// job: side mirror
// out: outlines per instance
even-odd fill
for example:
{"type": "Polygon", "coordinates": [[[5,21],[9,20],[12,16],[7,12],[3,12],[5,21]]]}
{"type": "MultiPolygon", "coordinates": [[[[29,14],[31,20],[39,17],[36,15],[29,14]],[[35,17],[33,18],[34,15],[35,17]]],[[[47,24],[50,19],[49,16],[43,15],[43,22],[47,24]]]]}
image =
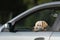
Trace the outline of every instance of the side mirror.
{"type": "Polygon", "coordinates": [[[8,23],[0,27],[0,32],[15,32],[14,29],[15,28],[13,24],[12,26],[12,23],[8,23]]]}
{"type": "Polygon", "coordinates": [[[14,28],[15,28],[13,24],[12,26],[12,23],[8,23],[9,27],[9,32],[15,32],[14,28]]]}

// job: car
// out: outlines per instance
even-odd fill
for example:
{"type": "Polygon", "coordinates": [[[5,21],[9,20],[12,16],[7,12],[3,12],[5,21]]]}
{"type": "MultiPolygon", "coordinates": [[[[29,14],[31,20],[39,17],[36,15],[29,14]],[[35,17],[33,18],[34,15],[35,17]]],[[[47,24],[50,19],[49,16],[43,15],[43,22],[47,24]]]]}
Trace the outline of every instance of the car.
{"type": "Polygon", "coordinates": [[[53,25],[52,29],[51,30],[53,31],[49,32],[45,31],[47,32],[30,32],[32,31],[28,32],[23,32],[25,31],[19,32],[14,30],[14,26],[17,21],[20,20],[26,16],[27,16],[36,11],[44,9],[51,8],[60,7],[60,1],[56,1],[58,2],[52,2],[39,5],[29,9],[24,12],[20,13],[20,14],[9,21],[5,23],[5,24],[0,27],[0,39],[3,40],[60,40],[60,34],[59,29],[60,31],[60,17],[59,16],[60,16],[59,14],[57,18],[53,25]],[[3,33],[4,29],[8,29],[10,31],[8,32],[4,32],[3,33]],[[54,28],[54,29],[53,30],[53,28],[54,28]],[[56,31],[56,32],[55,33],[55,31],[56,31]]]}

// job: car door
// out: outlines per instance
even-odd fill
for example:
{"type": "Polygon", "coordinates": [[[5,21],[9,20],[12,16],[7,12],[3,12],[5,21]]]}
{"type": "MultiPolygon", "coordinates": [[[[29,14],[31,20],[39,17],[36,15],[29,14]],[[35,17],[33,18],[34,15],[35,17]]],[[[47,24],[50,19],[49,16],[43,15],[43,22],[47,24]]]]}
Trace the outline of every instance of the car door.
{"type": "Polygon", "coordinates": [[[50,36],[52,32],[18,32],[14,33],[10,32],[1,32],[0,35],[0,39],[3,40],[49,40],[49,36],[50,36]]]}
{"type": "Polygon", "coordinates": [[[54,32],[50,38],[50,40],[60,40],[60,32],[54,32]]]}

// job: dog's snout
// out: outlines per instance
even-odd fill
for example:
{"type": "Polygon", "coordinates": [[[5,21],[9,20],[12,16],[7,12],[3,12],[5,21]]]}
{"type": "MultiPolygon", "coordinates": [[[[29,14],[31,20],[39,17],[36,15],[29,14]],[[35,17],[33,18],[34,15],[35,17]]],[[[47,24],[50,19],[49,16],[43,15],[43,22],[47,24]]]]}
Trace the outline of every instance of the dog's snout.
{"type": "Polygon", "coordinates": [[[32,30],[37,31],[41,30],[40,31],[43,29],[41,28],[43,27],[36,27],[32,30]]]}

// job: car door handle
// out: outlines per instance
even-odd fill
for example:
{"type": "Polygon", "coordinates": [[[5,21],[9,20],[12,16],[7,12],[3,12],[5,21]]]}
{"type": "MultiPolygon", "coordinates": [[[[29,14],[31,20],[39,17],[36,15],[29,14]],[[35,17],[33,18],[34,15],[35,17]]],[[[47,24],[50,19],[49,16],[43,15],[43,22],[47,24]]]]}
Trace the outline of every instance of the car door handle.
{"type": "Polygon", "coordinates": [[[36,38],[33,40],[44,40],[44,38],[42,37],[38,37],[40,38],[36,38]]]}

